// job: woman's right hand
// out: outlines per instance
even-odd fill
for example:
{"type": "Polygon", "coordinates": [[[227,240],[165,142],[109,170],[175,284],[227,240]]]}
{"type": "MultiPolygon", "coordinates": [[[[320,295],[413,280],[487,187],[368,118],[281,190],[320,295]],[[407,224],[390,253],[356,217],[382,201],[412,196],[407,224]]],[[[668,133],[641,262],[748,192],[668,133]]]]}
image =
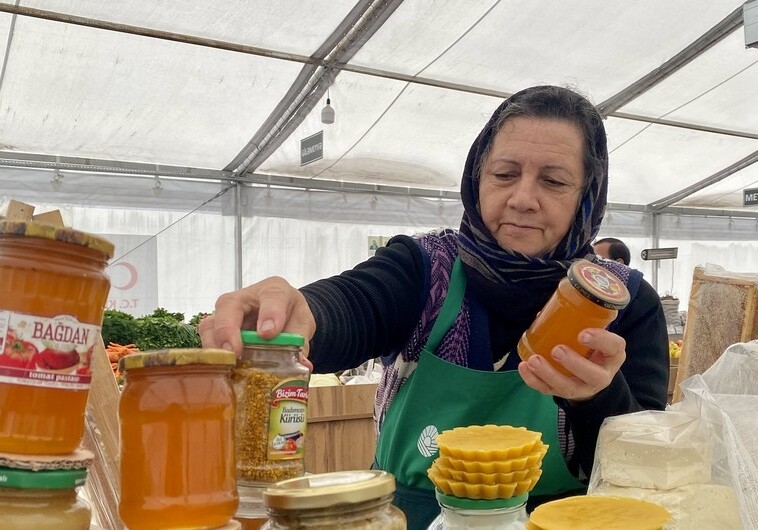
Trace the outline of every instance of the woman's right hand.
{"type": "Polygon", "coordinates": [[[270,339],[282,332],[299,334],[305,337],[305,343],[302,350],[303,361],[312,369],[311,363],[307,361],[309,342],[315,332],[315,320],[306,300],[302,293],[281,277],[270,277],[247,287],[221,295],[215,304],[215,312],[202,320],[198,328],[204,348],[220,348],[233,351],[239,355],[242,350],[240,330],[256,330],[262,338],[270,339]]]}

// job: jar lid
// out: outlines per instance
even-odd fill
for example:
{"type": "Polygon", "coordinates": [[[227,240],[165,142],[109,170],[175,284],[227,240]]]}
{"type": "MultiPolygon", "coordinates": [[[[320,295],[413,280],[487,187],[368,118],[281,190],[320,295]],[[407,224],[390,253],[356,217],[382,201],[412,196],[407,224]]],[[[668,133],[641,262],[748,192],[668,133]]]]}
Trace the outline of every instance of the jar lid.
{"type": "Polygon", "coordinates": [[[304,336],[297,334],[285,333],[281,333],[271,339],[265,339],[260,337],[257,331],[245,330],[241,331],[242,344],[284,345],[282,346],[303,346],[305,341],[304,336]]]}
{"type": "Polygon", "coordinates": [[[87,474],[87,469],[51,470],[45,470],[35,471],[0,467],[0,487],[7,487],[25,489],[69,489],[84,485],[87,474]]]}
{"type": "Polygon", "coordinates": [[[134,353],[121,358],[119,362],[119,370],[126,371],[132,369],[149,367],[195,365],[223,365],[234,366],[236,362],[236,357],[234,353],[227,350],[215,349],[201,349],[171,349],[157,350],[134,353]]]}
{"type": "Polygon", "coordinates": [[[37,223],[26,221],[18,221],[6,220],[0,222],[0,234],[16,236],[32,237],[46,239],[83,246],[104,254],[108,260],[113,257],[115,249],[114,245],[109,241],[101,237],[69,228],[37,223]]]}
{"type": "Polygon", "coordinates": [[[571,285],[584,296],[595,303],[609,309],[614,309],[618,310],[623,308],[630,302],[630,295],[628,289],[620,279],[606,268],[584,259],[573,262],[568,271],[568,278],[571,285]]]}
{"type": "Polygon", "coordinates": [[[448,507],[467,510],[488,510],[517,507],[527,502],[528,497],[528,493],[508,498],[488,499],[469,499],[445,494],[435,487],[435,495],[438,502],[443,505],[448,507]]]}
{"type": "Polygon", "coordinates": [[[387,472],[379,470],[363,470],[337,472],[309,475],[282,481],[265,489],[263,493],[263,501],[265,506],[269,508],[287,510],[325,508],[337,505],[358,503],[386,496],[395,493],[395,480],[393,475],[387,472]]]}

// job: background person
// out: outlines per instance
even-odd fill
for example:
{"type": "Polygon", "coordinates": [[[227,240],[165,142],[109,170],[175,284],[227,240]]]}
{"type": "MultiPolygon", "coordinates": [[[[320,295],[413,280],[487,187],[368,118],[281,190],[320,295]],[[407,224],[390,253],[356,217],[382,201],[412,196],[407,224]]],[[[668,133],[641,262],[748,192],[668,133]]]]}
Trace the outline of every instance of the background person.
{"type": "Polygon", "coordinates": [[[426,471],[437,456],[435,433],[458,426],[486,423],[520,425],[541,432],[550,449],[542,463],[543,473],[529,499],[566,494],[584,488],[582,480],[591,470],[598,431],[605,417],[647,409],[665,409],[669,360],[666,326],[658,295],[636,270],[594,257],[590,243],[600,228],[606,202],[608,158],[606,136],[600,115],[586,99],[565,88],[545,86],[522,90],[501,104],[471,147],[460,183],[464,212],[459,231],[444,230],[415,237],[395,236],[370,259],[337,276],[296,289],[281,278],[270,278],[218,298],[215,315],[202,320],[200,331],[204,346],[241,350],[240,329],[255,329],[266,338],[281,332],[301,333],[308,339],[305,350],[316,372],[332,372],[354,367],[381,355],[385,370],[374,401],[378,435],[375,466],[394,473],[398,485],[394,502],[406,512],[411,530],[424,529],[439,511],[426,471]],[[579,340],[591,349],[588,359],[561,345],[548,352],[574,375],[563,375],[537,354],[523,363],[516,352],[516,343],[559,284],[572,261],[585,257],[616,273],[629,287],[632,300],[608,329],[584,329],[579,340]]]}
{"type": "Polygon", "coordinates": [[[621,240],[610,237],[598,240],[593,245],[594,253],[600,257],[618,262],[628,266],[630,265],[630,252],[627,246],[621,240]]]}

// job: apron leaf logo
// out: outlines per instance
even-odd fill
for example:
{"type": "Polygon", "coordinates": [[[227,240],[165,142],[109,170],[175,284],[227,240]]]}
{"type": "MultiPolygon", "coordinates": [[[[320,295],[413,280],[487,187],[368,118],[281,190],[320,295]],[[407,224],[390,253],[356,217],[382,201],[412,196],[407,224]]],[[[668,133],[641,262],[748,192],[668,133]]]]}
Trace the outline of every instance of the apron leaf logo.
{"type": "Polygon", "coordinates": [[[430,457],[435,454],[438,450],[437,440],[438,432],[437,428],[433,425],[426,426],[420,435],[417,443],[417,447],[420,453],[425,457],[430,457]]]}

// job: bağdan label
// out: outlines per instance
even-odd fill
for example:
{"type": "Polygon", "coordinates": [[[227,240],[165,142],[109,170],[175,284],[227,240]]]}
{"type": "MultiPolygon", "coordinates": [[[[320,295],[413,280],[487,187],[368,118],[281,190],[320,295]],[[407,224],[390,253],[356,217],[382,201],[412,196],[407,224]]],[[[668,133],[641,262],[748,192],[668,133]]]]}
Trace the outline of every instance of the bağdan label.
{"type": "Polygon", "coordinates": [[[0,310],[0,383],[6,383],[33,386],[39,386],[77,390],[87,390],[91,382],[91,371],[90,366],[93,349],[100,336],[100,327],[80,322],[70,315],[61,315],[49,318],[0,310]]]}

